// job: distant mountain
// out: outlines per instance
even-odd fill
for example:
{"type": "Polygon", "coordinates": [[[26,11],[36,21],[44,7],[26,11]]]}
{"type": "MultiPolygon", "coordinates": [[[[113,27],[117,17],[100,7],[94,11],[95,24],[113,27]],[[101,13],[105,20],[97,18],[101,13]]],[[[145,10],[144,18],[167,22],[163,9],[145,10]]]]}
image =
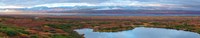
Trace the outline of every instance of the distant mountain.
{"type": "MultiPolygon", "coordinates": [[[[175,9],[171,9],[159,7],[143,7],[129,6],[69,6],[55,7],[50,7],[40,6],[38,7],[24,8],[10,9],[13,10],[28,11],[38,12],[45,13],[77,13],[92,14],[200,14],[199,11],[200,13],[200,11],[191,10],[187,10],[177,9],[179,8],[175,9]]],[[[1,10],[6,10],[4,9],[0,9],[1,10]]]]}
{"type": "Polygon", "coordinates": [[[200,11],[190,11],[178,10],[91,10],[93,11],[89,10],[80,10],[76,11],[48,11],[48,13],[79,13],[92,14],[200,14],[199,12],[200,12],[200,11]]]}
{"type": "Polygon", "coordinates": [[[48,11],[54,11],[61,10],[66,11],[71,10],[69,11],[74,10],[184,10],[182,9],[168,9],[161,7],[149,7],[135,6],[67,6],[55,7],[51,7],[39,6],[41,7],[37,7],[25,8],[20,8],[24,10],[37,11],[41,11],[39,10],[45,11],[43,10],[48,11]]]}

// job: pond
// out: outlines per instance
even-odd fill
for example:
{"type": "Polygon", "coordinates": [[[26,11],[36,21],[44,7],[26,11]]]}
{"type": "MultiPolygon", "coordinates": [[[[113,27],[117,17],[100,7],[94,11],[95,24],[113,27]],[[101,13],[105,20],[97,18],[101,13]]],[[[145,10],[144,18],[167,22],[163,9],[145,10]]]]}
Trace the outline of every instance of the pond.
{"type": "Polygon", "coordinates": [[[84,37],[87,38],[200,38],[200,34],[192,32],[185,31],[179,30],[170,29],[158,28],[148,28],[142,27],[138,27],[136,28],[135,28],[131,30],[116,32],[94,32],[93,29],[87,29],[89,28],[82,29],[78,29],[74,30],[76,31],[80,34],[84,34],[84,37]]]}

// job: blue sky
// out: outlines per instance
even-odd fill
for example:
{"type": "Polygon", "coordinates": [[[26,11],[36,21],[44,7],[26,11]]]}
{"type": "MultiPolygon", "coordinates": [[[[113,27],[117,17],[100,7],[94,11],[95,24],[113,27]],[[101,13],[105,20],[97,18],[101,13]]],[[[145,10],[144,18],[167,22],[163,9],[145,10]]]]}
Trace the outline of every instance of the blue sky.
{"type": "Polygon", "coordinates": [[[200,7],[200,0],[0,0],[0,8],[19,8],[32,7],[43,6],[52,7],[67,6],[73,6],[80,5],[95,6],[137,6],[152,7],[160,7],[175,8],[184,8],[195,9],[199,9],[200,7]]]}

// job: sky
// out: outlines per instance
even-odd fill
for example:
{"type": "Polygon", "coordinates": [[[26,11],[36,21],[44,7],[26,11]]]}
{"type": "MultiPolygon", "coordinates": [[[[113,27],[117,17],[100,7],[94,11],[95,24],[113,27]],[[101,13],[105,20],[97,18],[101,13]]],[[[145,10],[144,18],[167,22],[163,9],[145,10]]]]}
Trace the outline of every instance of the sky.
{"type": "Polygon", "coordinates": [[[67,6],[78,6],[76,5],[85,6],[136,6],[151,7],[159,7],[174,8],[181,8],[196,9],[200,9],[200,0],[0,0],[0,8],[26,8],[37,7],[41,6],[52,7],[67,6]]]}

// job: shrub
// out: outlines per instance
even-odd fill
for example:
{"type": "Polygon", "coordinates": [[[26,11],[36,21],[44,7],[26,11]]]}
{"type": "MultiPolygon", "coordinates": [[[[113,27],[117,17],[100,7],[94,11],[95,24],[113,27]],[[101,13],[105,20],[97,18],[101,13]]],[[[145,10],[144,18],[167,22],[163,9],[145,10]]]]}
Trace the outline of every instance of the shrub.
{"type": "Polygon", "coordinates": [[[31,38],[39,38],[38,35],[33,35],[31,36],[29,37],[31,38]]]}
{"type": "Polygon", "coordinates": [[[6,34],[9,36],[16,36],[18,33],[14,31],[6,31],[6,34]]]}
{"type": "Polygon", "coordinates": [[[69,37],[65,35],[60,35],[56,34],[51,36],[53,37],[51,38],[69,38],[69,37]]]}

